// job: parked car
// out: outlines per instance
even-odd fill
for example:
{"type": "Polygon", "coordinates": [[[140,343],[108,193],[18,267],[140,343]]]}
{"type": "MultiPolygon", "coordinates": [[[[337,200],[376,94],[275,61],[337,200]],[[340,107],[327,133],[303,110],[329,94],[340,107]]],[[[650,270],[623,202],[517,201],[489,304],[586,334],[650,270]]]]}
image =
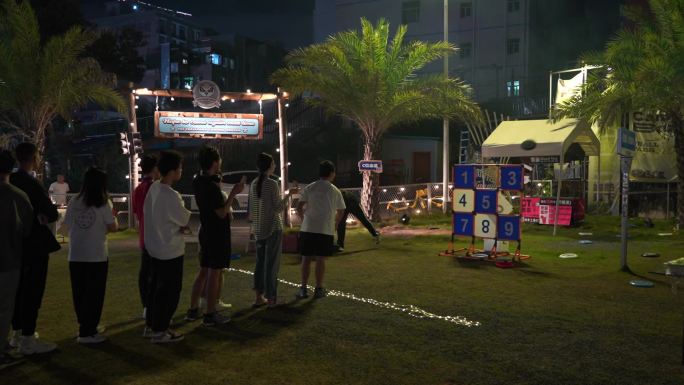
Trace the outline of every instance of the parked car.
{"type": "MultiPolygon", "coordinates": [[[[244,174],[246,177],[246,182],[244,191],[237,195],[233,203],[232,208],[234,213],[246,213],[248,209],[248,195],[250,186],[253,181],[257,180],[259,174],[258,170],[243,170],[241,171],[236,171],[224,172],[222,175],[221,189],[227,194],[229,194],[235,184],[238,184],[244,174]]],[[[271,178],[279,182],[280,182],[280,177],[274,174],[271,178]]]]}
{"type": "MultiPolygon", "coordinates": [[[[227,196],[230,192],[235,184],[238,184],[244,174],[246,177],[246,181],[245,188],[242,193],[238,194],[232,204],[232,212],[235,213],[245,214],[248,210],[248,201],[249,189],[253,181],[257,180],[259,174],[258,170],[243,170],[239,171],[222,172],[221,189],[227,196]]],[[[191,199],[191,210],[198,211],[198,208],[194,196],[191,199]]],[[[277,174],[270,177],[280,183],[280,178],[277,174]]],[[[295,194],[293,198],[298,200],[299,194],[295,194]]],[[[297,186],[296,182],[293,187],[297,186]]]]}

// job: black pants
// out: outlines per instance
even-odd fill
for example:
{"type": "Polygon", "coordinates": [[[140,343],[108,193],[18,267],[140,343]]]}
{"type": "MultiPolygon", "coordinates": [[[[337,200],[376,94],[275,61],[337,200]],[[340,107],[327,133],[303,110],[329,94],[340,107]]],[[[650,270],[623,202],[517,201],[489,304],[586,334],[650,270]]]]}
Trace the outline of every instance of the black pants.
{"type": "Polygon", "coordinates": [[[183,256],[168,260],[162,260],[151,257],[151,280],[150,293],[147,314],[147,325],[155,332],[161,332],[165,331],[169,328],[173,315],[177,308],[182,287],[183,269],[183,256]]]}
{"type": "Polygon", "coordinates": [[[376,236],[378,234],[374,227],[365,214],[359,205],[351,205],[345,209],[345,210],[341,220],[338,225],[337,230],[338,239],[337,240],[337,245],[340,247],[344,247],[344,242],[346,234],[346,220],[349,214],[354,215],[366,228],[372,236],[376,236]]]}
{"type": "Polygon", "coordinates": [[[79,325],[79,337],[85,337],[97,334],[97,327],[100,321],[101,317],[105,294],[108,271],[108,261],[103,262],[69,262],[70,275],[71,279],[73,303],[79,325]]]}
{"type": "Polygon", "coordinates": [[[150,267],[151,261],[151,257],[146,249],[142,249],[141,262],[139,273],[138,281],[139,289],[139,293],[141,301],[143,308],[147,308],[149,301],[151,277],[150,267]]]}
{"type": "Polygon", "coordinates": [[[23,336],[31,336],[35,333],[38,314],[42,301],[45,289],[49,259],[49,255],[32,255],[23,257],[20,281],[15,300],[14,314],[12,320],[12,326],[13,330],[22,330],[23,336]]]}

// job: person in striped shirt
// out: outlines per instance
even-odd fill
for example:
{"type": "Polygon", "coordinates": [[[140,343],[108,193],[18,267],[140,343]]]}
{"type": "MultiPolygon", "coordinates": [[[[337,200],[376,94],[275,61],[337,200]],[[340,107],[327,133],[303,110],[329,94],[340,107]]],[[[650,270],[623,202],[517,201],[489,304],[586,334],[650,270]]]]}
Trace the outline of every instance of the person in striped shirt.
{"type": "Polygon", "coordinates": [[[256,262],[254,274],[254,287],[256,298],[253,306],[258,307],[266,304],[270,307],[275,306],[277,302],[277,280],[282,250],[282,213],[287,201],[287,195],[284,199],[281,194],[278,182],[270,178],[273,174],[276,166],[272,156],[266,153],[258,154],[257,165],[260,174],[258,178],[252,182],[249,192],[249,215],[256,241],[256,262]]]}

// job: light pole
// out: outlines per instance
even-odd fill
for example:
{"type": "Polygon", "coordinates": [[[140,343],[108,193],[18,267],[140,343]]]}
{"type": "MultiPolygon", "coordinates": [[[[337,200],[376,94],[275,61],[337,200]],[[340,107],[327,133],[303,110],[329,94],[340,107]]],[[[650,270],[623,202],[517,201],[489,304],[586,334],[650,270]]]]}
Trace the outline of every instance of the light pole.
{"type": "MultiPolygon", "coordinates": [[[[447,213],[449,189],[449,151],[450,147],[449,138],[449,119],[444,117],[443,122],[443,199],[443,203],[442,207],[443,213],[447,213]]],[[[444,36],[443,38],[445,42],[449,42],[448,15],[448,0],[443,1],[444,36]]],[[[443,69],[445,78],[449,77],[448,55],[444,55],[444,67],[443,69]]]]}

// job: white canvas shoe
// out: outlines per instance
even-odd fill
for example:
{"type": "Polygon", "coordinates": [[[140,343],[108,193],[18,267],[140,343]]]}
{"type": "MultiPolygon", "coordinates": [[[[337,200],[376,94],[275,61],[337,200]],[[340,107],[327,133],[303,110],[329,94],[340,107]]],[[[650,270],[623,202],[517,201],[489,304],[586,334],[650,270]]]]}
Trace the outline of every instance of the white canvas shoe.
{"type": "Polygon", "coordinates": [[[10,333],[9,346],[13,348],[18,348],[20,345],[22,337],[22,333],[21,330],[14,330],[10,333]]]}
{"type": "Polygon", "coordinates": [[[40,340],[34,336],[26,336],[22,337],[18,350],[20,354],[26,355],[47,353],[52,351],[56,349],[57,345],[54,343],[40,340]]]}
{"type": "Polygon", "coordinates": [[[95,335],[84,337],[77,337],[77,343],[82,344],[96,344],[101,343],[107,340],[107,338],[103,335],[99,333],[96,333],[95,335]]]}

